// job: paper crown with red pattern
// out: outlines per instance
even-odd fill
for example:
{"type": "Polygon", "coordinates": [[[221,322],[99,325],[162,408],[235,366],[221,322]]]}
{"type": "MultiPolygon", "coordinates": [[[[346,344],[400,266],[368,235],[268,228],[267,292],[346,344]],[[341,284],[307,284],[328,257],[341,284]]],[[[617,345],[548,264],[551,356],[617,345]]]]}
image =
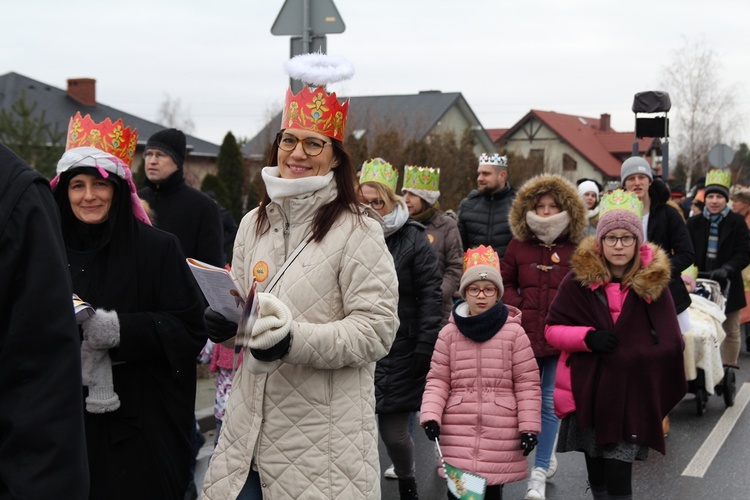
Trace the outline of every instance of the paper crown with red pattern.
{"type": "Polygon", "coordinates": [[[497,253],[491,246],[480,245],[476,248],[467,250],[464,255],[464,260],[463,267],[464,273],[473,266],[483,265],[492,267],[499,272],[500,270],[500,260],[497,253]]]}
{"type": "Polygon", "coordinates": [[[498,255],[491,246],[480,245],[479,247],[467,250],[464,255],[464,271],[460,283],[459,294],[465,299],[465,290],[468,286],[477,281],[491,281],[498,287],[498,298],[502,296],[504,289],[502,279],[500,272],[500,260],[498,255]]]}
{"type": "Polygon", "coordinates": [[[371,182],[376,182],[388,187],[391,191],[395,193],[399,174],[397,170],[388,162],[381,158],[373,158],[362,164],[359,179],[360,183],[371,182]]]}
{"type": "Polygon", "coordinates": [[[99,123],[95,123],[88,113],[84,118],[78,111],[75,116],[71,118],[68,129],[66,145],[66,151],[77,147],[93,147],[117,157],[130,168],[136,148],[138,136],[137,129],[126,128],[120,118],[114,123],[108,118],[99,123]]]}
{"type": "Polygon", "coordinates": [[[346,59],[318,53],[299,55],[286,62],[285,67],[289,76],[311,86],[305,86],[295,95],[290,87],[287,91],[281,125],[281,129],[298,129],[312,131],[342,141],[345,136],[345,127],[348,113],[349,99],[340,102],[334,91],[329,94],[324,86],[351,78],[354,73],[354,66],[346,59]]]}

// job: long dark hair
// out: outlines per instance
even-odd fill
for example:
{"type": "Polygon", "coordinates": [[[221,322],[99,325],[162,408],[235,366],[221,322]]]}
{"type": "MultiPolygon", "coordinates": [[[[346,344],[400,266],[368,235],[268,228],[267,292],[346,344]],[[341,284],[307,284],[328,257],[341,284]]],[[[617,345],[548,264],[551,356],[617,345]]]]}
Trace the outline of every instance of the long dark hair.
{"type": "MultiPolygon", "coordinates": [[[[335,199],[321,207],[314,216],[312,226],[312,241],[319,242],[323,239],[342,213],[347,211],[355,213],[358,200],[355,187],[358,183],[350,156],[345,150],[341,141],[332,138],[333,153],[337,166],[332,169],[336,181],[338,194],[335,199]]],[[[262,198],[259,205],[256,223],[256,230],[258,234],[263,234],[271,228],[265,209],[271,201],[264,185],[262,198]]],[[[268,165],[278,166],[278,139],[274,139],[268,165]]]]}

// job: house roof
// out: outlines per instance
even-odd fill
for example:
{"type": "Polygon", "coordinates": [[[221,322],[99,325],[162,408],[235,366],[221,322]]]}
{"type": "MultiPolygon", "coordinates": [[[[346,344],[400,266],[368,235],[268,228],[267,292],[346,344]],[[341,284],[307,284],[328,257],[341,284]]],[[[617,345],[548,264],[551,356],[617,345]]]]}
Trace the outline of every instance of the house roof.
{"type": "MultiPolygon", "coordinates": [[[[600,118],[583,117],[558,113],[550,111],[532,110],[502,135],[496,142],[502,144],[523,126],[529,119],[536,118],[543,123],[593,165],[610,177],[619,177],[622,161],[620,157],[631,153],[634,136],[634,132],[617,132],[606,126],[607,130],[601,130],[601,122],[600,118]]],[[[647,152],[654,144],[655,138],[640,138],[638,142],[640,152],[647,152]]]]}
{"type": "Polygon", "coordinates": [[[505,128],[497,128],[495,129],[486,129],[486,131],[492,140],[494,142],[495,142],[506,133],[509,129],[505,128]]]}
{"type": "MultiPolygon", "coordinates": [[[[150,136],[166,127],[143,119],[122,111],[97,102],[95,106],[87,106],[82,104],[69,96],[66,90],[60,89],[13,72],[0,75],[0,109],[10,111],[11,106],[25,93],[25,101],[29,104],[37,103],[35,115],[45,112],[45,120],[57,126],[64,133],[67,129],[70,120],[78,110],[83,115],[89,114],[96,123],[108,118],[113,120],[122,119],[125,126],[138,129],[138,144],[144,146],[150,136]]],[[[189,155],[218,157],[220,146],[187,134],[187,146],[189,155]]]]}
{"type": "MultiPolygon", "coordinates": [[[[492,151],[495,143],[486,132],[460,92],[444,93],[440,91],[422,91],[417,94],[376,96],[350,96],[349,110],[346,127],[348,133],[353,134],[385,130],[399,130],[407,140],[421,141],[434,129],[453,106],[457,107],[478,135],[478,140],[485,150],[492,151]]],[[[261,155],[264,149],[278,131],[281,120],[281,111],[242,149],[245,155],[261,155]]]]}

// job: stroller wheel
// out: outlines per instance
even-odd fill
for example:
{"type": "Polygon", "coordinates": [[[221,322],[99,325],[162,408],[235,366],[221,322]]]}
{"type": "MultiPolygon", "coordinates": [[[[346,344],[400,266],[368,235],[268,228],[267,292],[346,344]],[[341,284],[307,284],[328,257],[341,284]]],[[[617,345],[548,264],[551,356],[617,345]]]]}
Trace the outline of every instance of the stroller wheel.
{"type": "Polygon", "coordinates": [[[734,369],[730,367],[725,367],[724,378],[722,384],[723,393],[725,405],[729,407],[733,406],[734,404],[736,392],[736,380],[735,376],[734,369]]]}
{"type": "Polygon", "coordinates": [[[706,407],[706,403],[708,395],[704,387],[696,389],[695,394],[696,408],[698,416],[703,416],[706,407]]]}

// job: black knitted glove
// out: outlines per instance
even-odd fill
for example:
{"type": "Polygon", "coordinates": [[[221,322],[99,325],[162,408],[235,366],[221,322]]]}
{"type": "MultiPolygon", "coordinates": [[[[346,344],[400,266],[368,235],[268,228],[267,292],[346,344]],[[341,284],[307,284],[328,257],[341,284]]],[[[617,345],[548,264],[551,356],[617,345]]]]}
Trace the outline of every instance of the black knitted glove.
{"type": "Polygon", "coordinates": [[[204,310],[204,323],[206,327],[209,338],[216,343],[221,343],[235,336],[237,332],[238,324],[227,320],[226,320],[224,316],[208,307],[204,310]]]}
{"type": "Polygon", "coordinates": [[[723,287],[729,275],[729,270],[724,266],[722,266],[710,272],[710,279],[719,282],[723,287]]]}
{"type": "Polygon", "coordinates": [[[536,434],[528,433],[521,433],[521,444],[520,446],[523,451],[524,449],[523,455],[527,456],[533,451],[536,446],[538,442],[536,434]]]}
{"type": "Polygon", "coordinates": [[[430,367],[431,360],[431,356],[425,355],[426,354],[414,353],[412,361],[412,367],[411,374],[412,378],[419,379],[425,377],[429,371],[430,367]]]}
{"type": "Polygon", "coordinates": [[[290,348],[292,336],[290,331],[281,341],[267,349],[255,349],[251,348],[250,351],[253,357],[261,361],[274,361],[280,359],[287,354],[290,348]]]}
{"type": "Polygon", "coordinates": [[[614,352],[618,345],[619,341],[618,337],[613,332],[605,330],[594,330],[586,333],[585,342],[586,346],[593,352],[608,353],[614,352]]]}
{"type": "Polygon", "coordinates": [[[431,420],[426,422],[423,426],[425,433],[427,437],[430,441],[435,441],[439,437],[440,433],[440,425],[435,421],[431,420]]]}

